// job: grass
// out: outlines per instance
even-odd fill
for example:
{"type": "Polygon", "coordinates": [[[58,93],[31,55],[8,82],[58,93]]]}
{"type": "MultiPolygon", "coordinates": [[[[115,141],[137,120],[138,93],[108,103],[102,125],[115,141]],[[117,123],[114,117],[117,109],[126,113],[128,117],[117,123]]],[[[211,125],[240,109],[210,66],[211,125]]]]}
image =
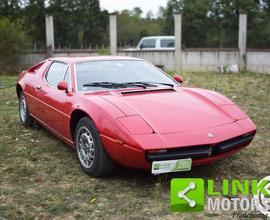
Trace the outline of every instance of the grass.
{"type": "Polygon", "coordinates": [[[75,151],[68,147],[44,129],[37,127],[33,129],[25,129],[19,122],[17,106],[18,106],[14,85],[16,77],[0,77],[0,177],[0,218],[13,219],[94,219],[150,219],[189,219],[198,218],[227,219],[231,218],[231,213],[210,213],[206,212],[194,214],[171,213],[169,207],[169,188],[170,180],[175,177],[200,177],[206,179],[213,179],[220,185],[224,178],[231,179],[260,179],[265,176],[269,175],[270,165],[269,161],[270,149],[270,119],[269,115],[270,107],[270,76],[253,73],[221,74],[210,72],[195,73],[187,72],[182,74],[185,80],[185,84],[214,90],[226,95],[245,110],[257,126],[258,131],[255,139],[249,147],[230,157],[212,164],[194,168],[191,172],[158,176],[154,178],[146,172],[118,167],[110,176],[99,179],[92,178],[81,171],[75,151]]]}

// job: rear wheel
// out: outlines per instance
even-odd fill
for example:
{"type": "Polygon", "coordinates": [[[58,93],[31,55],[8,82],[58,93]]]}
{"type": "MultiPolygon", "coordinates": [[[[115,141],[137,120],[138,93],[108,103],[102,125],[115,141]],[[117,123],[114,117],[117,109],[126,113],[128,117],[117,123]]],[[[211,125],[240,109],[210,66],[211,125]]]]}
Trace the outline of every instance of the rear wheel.
{"type": "Polygon", "coordinates": [[[26,100],[24,95],[22,91],[19,96],[19,111],[20,119],[23,125],[27,127],[31,127],[33,123],[33,120],[29,113],[27,106],[26,100]]]}
{"type": "Polygon", "coordinates": [[[108,174],[112,171],[114,163],[106,151],[103,146],[98,132],[93,122],[87,117],[83,117],[78,123],[76,127],[75,136],[75,141],[77,153],[82,169],[88,174],[95,177],[99,177],[108,174]]]}

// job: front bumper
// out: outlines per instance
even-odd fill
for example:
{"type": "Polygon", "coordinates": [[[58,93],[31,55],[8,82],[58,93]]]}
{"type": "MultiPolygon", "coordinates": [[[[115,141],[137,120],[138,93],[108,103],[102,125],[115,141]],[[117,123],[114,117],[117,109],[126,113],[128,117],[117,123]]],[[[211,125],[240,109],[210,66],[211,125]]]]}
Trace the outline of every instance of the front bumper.
{"type": "Polygon", "coordinates": [[[229,124],[208,129],[175,133],[163,134],[156,134],[134,135],[133,137],[136,142],[137,146],[123,143],[103,135],[101,135],[102,141],[111,157],[117,162],[122,165],[134,168],[145,169],[151,169],[152,161],[169,160],[187,158],[192,158],[192,166],[195,166],[203,164],[210,163],[228,156],[240,150],[248,145],[252,140],[256,132],[256,127],[250,119],[246,118],[229,124]],[[211,138],[208,135],[210,131],[215,136],[211,138]]]}
{"type": "Polygon", "coordinates": [[[146,161],[151,162],[155,161],[168,160],[182,159],[187,158],[197,159],[200,158],[204,158],[221,155],[228,152],[235,150],[244,146],[247,146],[253,139],[255,135],[255,133],[249,133],[251,134],[247,134],[227,140],[216,144],[212,144],[199,146],[185,147],[181,147],[177,148],[169,149],[165,152],[160,152],[154,153],[146,152],[146,161]]]}

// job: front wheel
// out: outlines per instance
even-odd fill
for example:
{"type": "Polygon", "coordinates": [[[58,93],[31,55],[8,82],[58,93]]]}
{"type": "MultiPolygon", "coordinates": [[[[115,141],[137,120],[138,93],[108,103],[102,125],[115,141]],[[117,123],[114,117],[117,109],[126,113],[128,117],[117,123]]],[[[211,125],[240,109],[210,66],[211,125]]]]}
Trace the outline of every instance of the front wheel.
{"type": "Polygon", "coordinates": [[[26,100],[24,95],[22,91],[19,96],[19,111],[20,119],[23,125],[27,127],[31,127],[33,123],[33,120],[29,113],[27,106],[26,100]]]}
{"type": "Polygon", "coordinates": [[[114,163],[106,151],[103,146],[98,132],[94,124],[88,117],[83,117],[78,123],[76,127],[75,136],[75,141],[77,153],[82,169],[88,174],[94,177],[99,177],[108,174],[112,171],[114,163]]]}

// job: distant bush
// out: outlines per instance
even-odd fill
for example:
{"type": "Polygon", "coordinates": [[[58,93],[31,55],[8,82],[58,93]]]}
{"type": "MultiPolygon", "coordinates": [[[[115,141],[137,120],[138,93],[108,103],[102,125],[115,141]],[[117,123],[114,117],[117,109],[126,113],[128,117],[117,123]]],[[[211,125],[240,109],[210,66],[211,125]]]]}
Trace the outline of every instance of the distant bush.
{"type": "Polygon", "coordinates": [[[97,53],[98,51],[98,55],[111,55],[110,49],[108,48],[100,48],[102,49],[98,49],[97,53]]]}
{"type": "Polygon", "coordinates": [[[0,18],[0,73],[3,74],[16,70],[16,67],[19,61],[19,56],[22,51],[27,47],[27,39],[26,35],[22,29],[22,25],[18,22],[12,22],[8,19],[6,18],[0,18]]]}

